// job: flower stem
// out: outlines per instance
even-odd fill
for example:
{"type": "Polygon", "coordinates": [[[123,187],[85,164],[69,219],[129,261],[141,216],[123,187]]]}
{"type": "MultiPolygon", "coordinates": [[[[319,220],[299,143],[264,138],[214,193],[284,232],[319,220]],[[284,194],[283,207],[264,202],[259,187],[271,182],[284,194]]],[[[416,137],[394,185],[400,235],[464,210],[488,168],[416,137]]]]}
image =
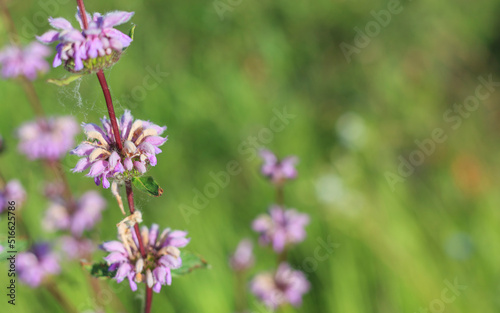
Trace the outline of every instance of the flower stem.
{"type": "Polygon", "coordinates": [[[46,117],[39,98],[34,87],[33,83],[26,78],[27,77],[22,76],[20,79],[24,90],[33,109],[36,115],[36,116],[45,118],[46,117]]]}
{"type": "Polygon", "coordinates": [[[88,22],[86,13],[85,8],[83,1],[84,0],[77,0],[77,4],[79,9],[80,9],[81,17],[83,24],[83,28],[86,29],[88,28],[88,22]]]}
{"type": "Polygon", "coordinates": [[[53,282],[50,282],[46,284],[46,288],[64,309],[65,313],[78,313],[78,311],[68,302],[64,296],[53,282]]]}
{"type": "Polygon", "coordinates": [[[5,2],[5,0],[0,0],[0,8],[2,11],[5,17],[9,29],[10,37],[11,41],[16,44],[19,44],[19,38],[14,22],[5,2]]]}
{"type": "MultiPolygon", "coordinates": [[[[134,204],[133,191],[131,181],[127,181],[125,182],[127,198],[130,212],[132,215],[135,211],[134,204]]],[[[140,251],[143,258],[147,257],[146,256],[146,253],[144,247],[138,224],[137,223],[134,225],[134,229],[138,240],[139,246],[140,251]]]]}
{"type": "Polygon", "coordinates": [[[111,95],[107,83],[106,79],[102,70],[100,70],[97,74],[98,79],[103,91],[108,111],[113,130],[114,135],[117,146],[120,152],[121,152],[123,148],[120,136],[120,134],[113,105],[111,95]]]}
{"type": "Polygon", "coordinates": [[[280,206],[284,206],[284,192],[283,185],[279,185],[277,186],[276,187],[276,204],[280,206]]]}
{"type": "Polygon", "coordinates": [[[152,288],[150,287],[146,287],[146,298],[145,313],[149,313],[151,312],[152,300],[153,295],[152,288]]]}

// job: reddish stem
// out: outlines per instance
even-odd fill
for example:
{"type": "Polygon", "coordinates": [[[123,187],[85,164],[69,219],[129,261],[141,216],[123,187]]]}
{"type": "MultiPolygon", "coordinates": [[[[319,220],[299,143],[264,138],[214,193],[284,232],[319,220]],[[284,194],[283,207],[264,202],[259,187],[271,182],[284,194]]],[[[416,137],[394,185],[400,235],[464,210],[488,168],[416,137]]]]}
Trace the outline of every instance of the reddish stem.
{"type": "Polygon", "coordinates": [[[106,79],[102,70],[96,73],[103,91],[110,119],[112,126],[115,139],[120,154],[123,148],[120,136],[120,134],[113,105],[111,95],[107,83],[106,79]]]}
{"type": "MultiPolygon", "coordinates": [[[[126,186],[126,190],[127,198],[129,206],[130,213],[133,214],[135,211],[134,204],[133,191],[132,186],[130,181],[126,181],[125,186],[126,186]]],[[[137,222],[134,226],[134,228],[135,232],[138,239],[139,247],[142,257],[145,258],[146,256],[144,246],[140,232],[137,222]]]]}
{"type": "Polygon", "coordinates": [[[83,24],[83,26],[84,30],[88,28],[88,22],[86,13],[85,8],[83,1],[84,0],[77,0],[77,4],[80,10],[81,17],[83,24]]]}
{"type": "Polygon", "coordinates": [[[151,312],[152,300],[153,295],[152,288],[148,287],[146,287],[146,298],[145,313],[149,313],[151,312]]]}

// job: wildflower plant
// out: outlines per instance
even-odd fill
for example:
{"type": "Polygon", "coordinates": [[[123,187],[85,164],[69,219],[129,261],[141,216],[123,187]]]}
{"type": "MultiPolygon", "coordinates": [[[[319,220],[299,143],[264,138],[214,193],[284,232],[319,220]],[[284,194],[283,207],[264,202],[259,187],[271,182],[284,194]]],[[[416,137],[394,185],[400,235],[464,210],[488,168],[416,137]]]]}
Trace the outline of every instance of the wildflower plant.
{"type": "MultiPolygon", "coordinates": [[[[160,232],[160,225],[154,224],[150,227],[138,227],[142,220],[142,213],[135,209],[134,188],[155,197],[161,196],[163,191],[153,177],[144,175],[158,163],[157,155],[163,151],[159,148],[168,140],[164,133],[167,126],[159,126],[148,120],[134,119],[131,112],[127,110],[117,119],[111,95],[103,70],[114,66],[133,41],[133,25],[128,36],[114,27],[130,21],[135,12],[115,11],[104,14],[87,14],[82,0],[77,0],[76,18],[79,24],[77,29],[65,18],[49,18],[48,22],[52,29],[37,37],[38,41],[46,45],[34,42],[25,47],[16,41],[0,53],[0,62],[3,79],[21,77],[24,82],[23,86],[36,117],[33,121],[26,122],[19,127],[17,134],[19,141],[18,150],[30,160],[39,160],[56,176],[56,181],[48,182],[45,195],[49,203],[42,222],[45,231],[60,235],[53,244],[35,241],[24,226],[24,234],[32,245],[18,256],[18,273],[22,281],[32,287],[46,287],[67,313],[76,311],[54,284],[50,277],[63,272],[61,253],[72,259],[82,259],[81,263],[94,277],[113,279],[117,282],[128,281],[132,291],[138,290],[140,284],[144,284],[146,289],[145,312],[150,313],[152,305],[152,291],[160,293],[162,286],[171,285],[173,277],[190,273],[194,269],[209,266],[202,258],[183,249],[190,241],[185,231],[165,229],[160,232]],[[75,147],[74,138],[79,131],[78,123],[70,116],[47,117],[31,81],[50,68],[45,60],[51,50],[46,46],[57,42],[52,67],[64,66],[66,70],[77,75],[62,80],[48,79],[60,87],[85,74],[96,74],[104,95],[108,117],[102,117],[100,125],[93,123],[82,123],[82,129],[87,139],[75,147]],[[61,162],[68,153],[78,156],[79,160],[72,171],[76,173],[86,172],[85,176],[92,177],[97,185],[110,189],[125,217],[117,222],[118,241],[104,241],[99,247],[109,254],[95,263],[89,263],[96,246],[87,234],[95,229],[107,204],[103,197],[96,191],[83,192],[78,198],[72,191],[61,162]],[[125,213],[120,193],[124,186],[129,214],[125,213]]],[[[0,214],[9,204],[8,200],[24,201],[25,193],[16,181],[0,183],[0,214]]],[[[18,38],[14,23],[8,23],[11,38],[18,38]]],[[[10,21],[10,15],[4,3],[0,0],[0,8],[10,21]]],[[[90,281],[91,289],[100,289],[96,281],[90,281]]],[[[0,260],[5,259],[4,251],[0,251],[0,260]]],[[[93,308],[98,312],[105,306],[93,308]]]]}
{"type": "MultiPolygon", "coordinates": [[[[294,209],[286,209],[284,202],[284,186],[286,182],[297,177],[297,171],[295,167],[298,162],[298,158],[294,156],[289,156],[281,160],[269,150],[261,150],[260,155],[263,161],[261,172],[273,185],[276,190],[276,203],[269,208],[268,213],[260,214],[252,223],[252,229],[259,234],[259,243],[263,246],[270,246],[277,255],[277,262],[276,269],[261,272],[256,274],[251,281],[249,287],[254,296],[270,310],[274,311],[285,305],[301,306],[303,295],[307,293],[311,287],[304,273],[293,269],[287,261],[287,254],[288,250],[305,239],[307,234],[305,228],[310,222],[309,216],[294,209]]],[[[254,257],[252,253],[252,242],[246,239],[240,242],[235,252],[230,259],[230,265],[236,274],[238,285],[236,312],[246,312],[247,308],[245,303],[246,295],[245,281],[243,275],[245,271],[250,269],[254,262],[254,257]]]]}

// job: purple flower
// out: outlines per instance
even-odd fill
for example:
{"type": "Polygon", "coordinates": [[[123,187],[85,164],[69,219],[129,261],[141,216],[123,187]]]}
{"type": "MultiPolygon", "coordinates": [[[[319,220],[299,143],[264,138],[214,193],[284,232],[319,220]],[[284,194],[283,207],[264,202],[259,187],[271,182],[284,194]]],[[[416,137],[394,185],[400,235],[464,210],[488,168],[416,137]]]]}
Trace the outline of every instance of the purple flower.
{"type": "Polygon", "coordinates": [[[153,224],[149,230],[147,227],[142,227],[141,234],[147,255],[144,259],[140,253],[138,246],[137,238],[132,228],[128,229],[127,234],[120,234],[120,241],[110,241],[102,244],[102,249],[110,253],[105,259],[110,266],[109,271],[117,270],[115,278],[119,284],[126,278],[128,279],[130,286],[133,291],[137,290],[137,282],[144,282],[157,293],[159,293],[162,285],[171,285],[172,276],[171,269],[176,269],[180,267],[182,263],[179,248],[185,247],[189,243],[190,239],[186,238],[187,233],[183,231],[165,229],[160,235],[158,224],[153,224]]]}
{"type": "Polygon", "coordinates": [[[260,154],[264,162],[261,169],[262,174],[269,178],[275,185],[281,185],[288,179],[293,179],[297,176],[297,172],[295,167],[298,162],[298,158],[294,156],[289,156],[280,161],[271,151],[267,150],[261,150],[260,154]]]}
{"type": "Polygon", "coordinates": [[[259,274],[251,281],[250,286],[252,293],[268,307],[273,310],[284,304],[289,303],[294,306],[299,306],[302,302],[302,296],[309,291],[310,285],[305,276],[301,271],[294,270],[286,263],[281,263],[275,273],[265,273],[259,274]]]}
{"type": "Polygon", "coordinates": [[[105,117],[101,121],[103,126],[102,128],[94,124],[83,124],[84,131],[88,140],[83,142],[76,148],[71,153],[82,157],[76,165],[72,172],[81,172],[90,168],[87,176],[94,177],[95,182],[98,186],[102,182],[103,188],[110,188],[109,178],[121,181],[144,174],[147,170],[148,165],[154,166],[158,163],[155,155],[163,151],[158,147],[165,143],[167,139],[159,136],[166,130],[166,127],[160,127],[148,121],[138,120],[134,121],[129,110],[126,110],[118,122],[123,150],[119,152],[113,133],[110,121],[105,117]]]}
{"type": "Polygon", "coordinates": [[[76,18],[80,24],[81,30],[74,29],[69,21],[63,18],[49,18],[50,25],[58,30],[51,30],[36,38],[43,43],[48,44],[55,42],[60,42],[56,47],[57,52],[53,62],[53,67],[57,67],[64,62],[66,69],[72,72],[79,72],[85,69],[86,72],[95,72],[108,67],[117,62],[124,48],[128,47],[132,41],[130,37],[112,27],[128,22],[134,14],[134,12],[115,11],[107,13],[103,16],[99,13],[94,13],[93,17],[87,13],[88,29],[83,30],[83,25],[80,12],[78,11],[76,18]]]}
{"type": "Polygon", "coordinates": [[[75,237],[81,237],[85,230],[91,230],[101,219],[101,212],[106,208],[106,201],[100,194],[94,191],[88,191],[81,196],[76,202],[75,204],[69,204],[61,199],[55,199],[48,208],[45,215],[43,224],[46,230],[50,231],[61,230],[70,230],[75,237]]]}
{"type": "Polygon", "coordinates": [[[6,184],[4,189],[0,191],[0,213],[6,211],[9,206],[9,202],[14,201],[17,210],[23,204],[26,199],[26,193],[19,180],[11,180],[6,184]]]}
{"type": "Polygon", "coordinates": [[[45,277],[51,274],[56,274],[60,272],[60,268],[58,258],[51,250],[49,243],[39,243],[32,246],[32,248],[28,251],[19,253],[16,258],[16,269],[19,275],[19,279],[23,282],[34,288],[40,285],[45,277]]]}
{"type": "Polygon", "coordinates": [[[63,116],[59,117],[54,117],[46,119],[39,119],[35,121],[27,122],[20,126],[17,132],[20,140],[18,147],[19,151],[27,156],[30,160],[41,159],[45,159],[51,161],[60,160],[74,145],[74,137],[78,132],[78,124],[72,116],[63,116]]]}
{"type": "Polygon", "coordinates": [[[285,209],[277,205],[270,207],[269,214],[263,214],[257,217],[253,222],[252,229],[260,234],[259,242],[262,245],[272,244],[274,250],[279,253],[285,249],[287,245],[300,242],[304,240],[306,236],[305,226],[309,224],[309,215],[302,213],[300,213],[294,209],[285,210],[285,209]]]}
{"type": "Polygon", "coordinates": [[[84,238],[77,238],[70,236],[62,236],[59,240],[59,244],[64,254],[69,260],[90,258],[89,257],[95,249],[93,243],[90,239],[84,238]]]}
{"type": "Polygon", "coordinates": [[[24,76],[30,80],[36,79],[38,73],[40,72],[44,73],[48,71],[49,65],[45,59],[50,53],[50,49],[37,42],[33,42],[23,48],[15,45],[5,47],[0,53],[0,63],[2,67],[1,73],[4,78],[15,78],[20,76],[24,76]]]}
{"type": "Polygon", "coordinates": [[[253,248],[252,242],[248,239],[241,240],[236,249],[235,253],[231,256],[230,261],[230,265],[233,270],[238,271],[242,271],[247,269],[251,267],[254,263],[254,257],[252,252],[253,248]]]}

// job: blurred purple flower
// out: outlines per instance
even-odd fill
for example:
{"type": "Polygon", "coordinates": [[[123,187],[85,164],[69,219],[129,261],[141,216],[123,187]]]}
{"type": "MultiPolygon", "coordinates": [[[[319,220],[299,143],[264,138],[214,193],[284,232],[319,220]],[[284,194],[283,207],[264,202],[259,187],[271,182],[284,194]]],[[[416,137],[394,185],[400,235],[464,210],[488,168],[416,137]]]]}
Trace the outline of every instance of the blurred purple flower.
{"type": "Polygon", "coordinates": [[[276,309],[281,305],[288,303],[296,307],[301,305],[302,301],[302,296],[309,291],[310,285],[305,276],[301,271],[294,270],[286,263],[281,263],[275,273],[263,273],[259,274],[251,281],[250,286],[252,293],[268,307],[272,310],[276,309]]]}
{"type": "Polygon", "coordinates": [[[62,236],[59,240],[59,244],[64,254],[69,260],[89,258],[89,257],[95,249],[93,243],[90,239],[84,238],[77,238],[70,236],[62,236]]]}
{"type": "Polygon", "coordinates": [[[74,28],[69,21],[63,18],[49,18],[50,25],[58,30],[51,30],[36,38],[41,42],[47,44],[55,42],[59,42],[56,48],[57,52],[53,62],[53,67],[57,67],[63,63],[67,69],[73,72],[79,72],[85,69],[89,72],[94,72],[110,66],[118,61],[123,49],[129,46],[132,41],[130,37],[112,27],[128,22],[134,14],[134,12],[115,11],[107,13],[103,16],[99,13],[94,13],[93,17],[87,13],[88,29],[83,30],[81,15],[78,10],[76,17],[82,30],[78,30],[74,28]]]}
{"type": "Polygon", "coordinates": [[[309,224],[309,215],[302,213],[300,213],[294,209],[286,210],[279,206],[275,205],[270,208],[269,214],[263,214],[257,217],[253,222],[252,229],[260,234],[259,242],[262,245],[272,244],[274,250],[279,253],[283,251],[287,245],[300,242],[304,240],[306,236],[305,226],[309,224]]]}
{"type": "Polygon", "coordinates": [[[74,237],[81,237],[85,230],[90,230],[100,221],[102,216],[101,213],[106,207],[106,201],[97,191],[88,191],[79,198],[73,206],[60,199],[55,199],[46,211],[43,224],[46,230],[50,231],[63,230],[70,230],[74,237]]]}
{"type": "Polygon", "coordinates": [[[23,48],[15,45],[6,46],[0,53],[0,63],[2,67],[1,73],[4,78],[15,78],[20,76],[24,76],[30,80],[34,80],[39,72],[44,73],[49,70],[49,65],[45,59],[50,53],[50,49],[43,45],[37,42],[33,42],[23,48]]]}
{"type": "Polygon", "coordinates": [[[74,147],[74,137],[78,132],[78,124],[72,116],[61,116],[27,122],[20,126],[17,132],[20,140],[18,147],[19,151],[27,156],[30,160],[41,159],[52,161],[61,159],[70,149],[74,147]]]}
{"type": "Polygon", "coordinates": [[[10,201],[15,201],[16,210],[20,208],[26,199],[26,193],[19,180],[11,180],[6,184],[4,189],[0,191],[0,213],[1,213],[7,210],[10,201]]]}
{"type": "Polygon", "coordinates": [[[129,109],[125,111],[118,123],[123,147],[123,151],[118,151],[117,145],[113,133],[110,121],[105,117],[101,119],[103,127],[102,128],[95,124],[83,124],[84,131],[88,140],[83,142],[70,153],[83,157],[76,165],[72,172],[81,172],[91,167],[87,176],[94,177],[95,182],[98,186],[102,182],[103,188],[110,188],[109,178],[120,180],[130,179],[131,176],[138,176],[144,174],[147,170],[148,165],[155,166],[157,162],[156,154],[163,152],[159,147],[165,143],[168,139],[159,136],[166,130],[166,127],[160,127],[148,121],[138,120],[134,121],[129,109]]]}
{"type": "Polygon", "coordinates": [[[187,232],[177,230],[173,231],[167,228],[159,235],[159,225],[153,224],[149,230],[146,226],[141,228],[141,235],[144,243],[147,257],[142,259],[138,246],[137,238],[132,228],[125,235],[121,236],[121,241],[110,241],[102,244],[102,249],[110,253],[105,259],[110,266],[109,271],[117,270],[115,278],[119,284],[127,277],[132,291],[137,291],[137,282],[144,282],[157,293],[159,293],[162,285],[171,285],[172,276],[171,269],[177,269],[182,265],[182,261],[179,248],[185,247],[189,243],[190,239],[186,238],[187,232]]]}
{"type": "Polygon", "coordinates": [[[296,178],[297,174],[295,167],[298,162],[298,158],[295,156],[289,156],[280,161],[271,151],[265,149],[260,151],[260,155],[264,161],[261,169],[261,173],[267,177],[276,185],[281,185],[288,179],[292,179],[296,178]]]}
{"type": "Polygon", "coordinates": [[[30,250],[18,254],[16,258],[16,269],[19,275],[19,279],[26,284],[34,288],[40,285],[45,277],[51,274],[56,274],[60,272],[59,260],[55,253],[51,251],[51,246],[47,243],[39,243],[32,246],[30,250]]]}
{"type": "Polygon", "coordinates": [[[231,256],[230,261],[230,265],[233,270],[237,271],[241,271],[245,270],[249,268],[254,264],[253,247],[252,242],[248,239],[241,240],[236,249],[235,253],[231,256]]]}

